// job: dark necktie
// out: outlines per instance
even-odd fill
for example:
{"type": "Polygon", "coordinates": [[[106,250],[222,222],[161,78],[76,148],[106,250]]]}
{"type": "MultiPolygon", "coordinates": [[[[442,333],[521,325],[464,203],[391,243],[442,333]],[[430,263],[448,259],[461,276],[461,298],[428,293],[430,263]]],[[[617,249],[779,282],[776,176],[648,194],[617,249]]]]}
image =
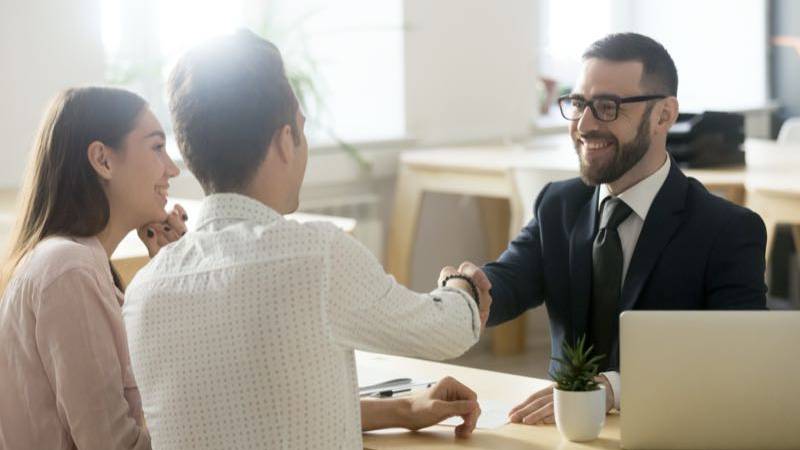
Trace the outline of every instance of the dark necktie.
{"type": "Polygon", "coordinates": [[[600,363],[600,369],[605,370],[609,368],[612,348],[617,328],[619,303],[621,294],[621,284],[624,259],[620,239],[617,228],[632,212],[629,206],[618,198],[608,197],[602,202],[600,228],[594,241],[592,254],[593,259],[592,298],[590,318],[590,333],[595,355],[603,354],[607,356],[600,363]]]}

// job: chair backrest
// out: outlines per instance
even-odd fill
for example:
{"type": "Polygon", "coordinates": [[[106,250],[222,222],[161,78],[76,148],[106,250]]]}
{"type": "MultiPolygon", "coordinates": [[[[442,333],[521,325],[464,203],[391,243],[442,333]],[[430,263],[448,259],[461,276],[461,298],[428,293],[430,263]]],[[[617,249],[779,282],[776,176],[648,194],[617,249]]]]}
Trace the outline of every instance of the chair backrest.
{"type": "Polygon", "coordinates": [[[800,143],[800,117],[793,117],[786,120],[781,127],[778,136],[777,141],[780,143],[796,143],[794,144],[800,143]]]}
{"type": "Polygon", "coordinates": [[[551,167],[545,168],[523,167],[519,167],[512,169],[512,176],[514,183],[517,197],[521,210],[521,223],[515,225],[521,227],[528,223],[533,217],[533,205],[540,192],[548,183],[567,179],[575,177],[579,175],[578,165],[577,160],[574,155],[567,155],[574,160],[574,169],[569,169],[565,167],[551,167]]]}

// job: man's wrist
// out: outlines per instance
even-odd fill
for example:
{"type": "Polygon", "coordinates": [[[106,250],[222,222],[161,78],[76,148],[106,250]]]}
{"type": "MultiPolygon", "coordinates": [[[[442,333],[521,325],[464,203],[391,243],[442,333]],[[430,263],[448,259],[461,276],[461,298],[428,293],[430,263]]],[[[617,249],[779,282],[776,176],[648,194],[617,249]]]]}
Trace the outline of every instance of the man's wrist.
{"type": "Polygon", "coordinates": [[[362,431],[366,431],[389,428],[408,428],[411,424],[411,401],[409,397],[402,398],[380,399],[364,399],[361,401],[362,417],[362,431]]]}
{"type": "Polygon", "coordinates": [[[459,289],[467,293],[471,296],[469,284],[465,280],[459,279],[454,278],[447,281],[444,285],[444,287],[451,287],[459,289]]]}
{"type": "Polygon", "coordinates": [[[620,408],[620,394],[621,396],[620,376],[619,372],[613,371],[607,371],[602,373],[597,377],[604,381],[607,389],[607,395],[610,395],[611,404],[612,408],[619,410],[620,408]]]}
{"type": "Polygon", "coordinates": [[[466,292],[469,296],[473,298],[477,305],[480,303],[479,293],[472,279],[465,275],[459,274],[455,275],[451,275],[445,278],[442,283],[443,287],[447,286],[451,287],[455,287],[466,292]]]}
{"type": "Polygon", "coordinates": [[[394,418],[394,423],[393,427],[397,427],[411,429],[413,420],[412,407],[412,396],[406,396],[398,399],[394,399],[395,403],[392,407],[392,415],[394,418]]]}

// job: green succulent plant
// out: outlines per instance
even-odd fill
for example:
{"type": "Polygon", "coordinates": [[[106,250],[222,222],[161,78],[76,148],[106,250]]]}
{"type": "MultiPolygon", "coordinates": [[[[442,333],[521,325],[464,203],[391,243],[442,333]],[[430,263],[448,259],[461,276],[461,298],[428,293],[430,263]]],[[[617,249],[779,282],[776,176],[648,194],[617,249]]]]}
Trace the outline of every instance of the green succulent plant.
{"type": "Polygon", "coordinates": [[[572,346],[564,339],[562,346],[563,355],[560,359],[555,357],[551,358],[559,363],[558,369],[554,372],[550,371],[550,376],[556,383],[556,388],[563,391],[592,391],[598,389],[598,383],[595,379],[598,374],[599,363],[606,355],[602,355],[592,356],[593,346],[586,347],[586,336],[582,335],[578,340],[576,344],[572,346]]]}

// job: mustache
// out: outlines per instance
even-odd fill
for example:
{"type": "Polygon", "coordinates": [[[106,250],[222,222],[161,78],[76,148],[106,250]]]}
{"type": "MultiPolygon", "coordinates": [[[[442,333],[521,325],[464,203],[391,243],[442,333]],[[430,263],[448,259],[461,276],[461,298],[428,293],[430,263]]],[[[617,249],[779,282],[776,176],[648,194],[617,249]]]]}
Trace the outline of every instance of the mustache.
{"type": "Polygon", "coordinates": [[[617,138],[612,134],[608,133],[604,133],[595,131],[596,132],[580,133],[576,133],[576,137],[581,140],[594,139],[603,139],[611,141],[618,143],[617,138]]]}

